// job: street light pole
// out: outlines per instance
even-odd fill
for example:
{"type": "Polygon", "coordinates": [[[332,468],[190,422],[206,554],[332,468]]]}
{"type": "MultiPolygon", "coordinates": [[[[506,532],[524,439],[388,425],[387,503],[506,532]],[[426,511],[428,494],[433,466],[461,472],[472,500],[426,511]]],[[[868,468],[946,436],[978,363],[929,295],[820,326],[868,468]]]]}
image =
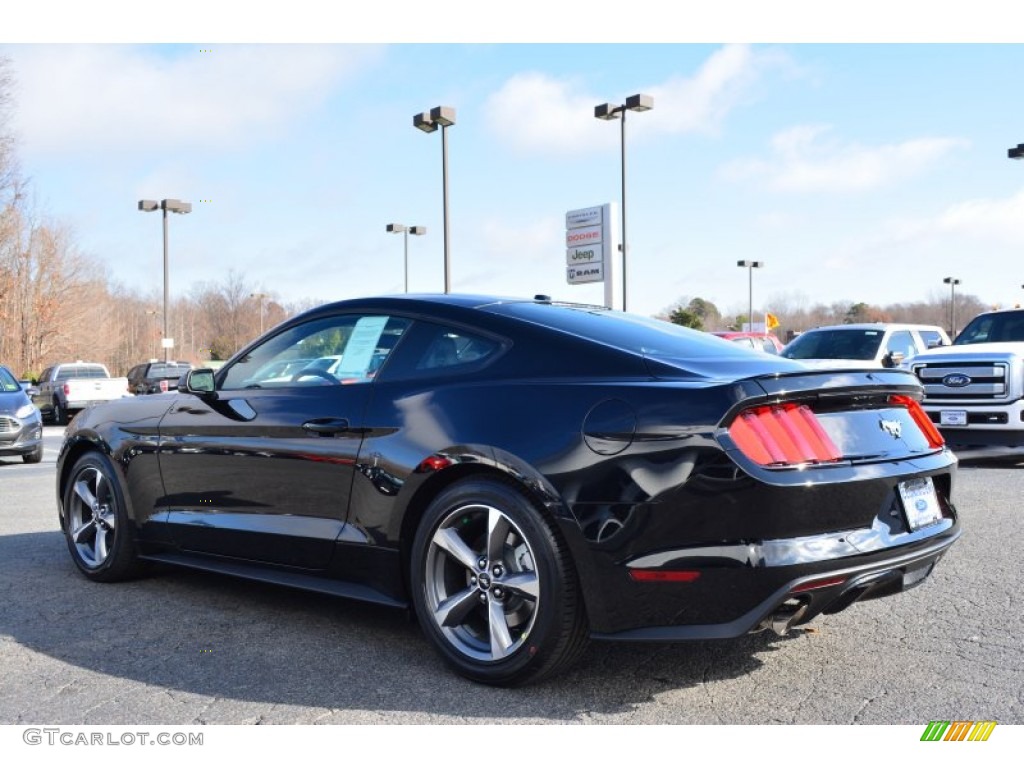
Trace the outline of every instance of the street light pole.
{"type": "Polygon", "coordinates": [[[411,234],[415,236],[426,234],[426,227],[422,226],[408,226],[395,223],[391,223],[386,226],[386,231],[392,233],[402,233],[404,236],[404,292],[409,293],[408,266],[408,235],[411,234]]]}
{"type": "Polygon", "coordinates": [[[609,120],[620,119],[621,194],[621,203],[622,241],[621,245],[622,277],[622,297],[623,311],[627,310],[627,229],[626,180],[627,176],[626,145],[626,111],[632,111],[641,112],[653,109],[653,97],[645,94],[636,94],[627,98],[625,103],[618,106],[608,103],[595,106],[594,115],[596,119],[609,120]]]}
{"type": "Polygon", "coordinates": [[[159,204],[154,200],[143,199],[138,201],[138,210],[145,212],[152,212],[158,209],[163,210],[163,325],[161,341],[161,345],[164,351],[164,362],[169,361],[169,349],[167,335],[170,331],[169,320],[169,259],[168,212],[186,214],[191,212],[191,204],[175,199],[163,199],[159,204]]]}
{"type": "Polygon", "coordinates": [[[748,269],[748,325],[751,332],[753,331],[753,323],[752,308],[753,304],[752,297],[752,276],[754,268],[760,268],[764,266],[765,262],[761,261],[740,260],[736,262],[738,267],[744,267],[748,269]]]}
{"type": "Polygon", "coordinates": [[[443,237],[444,259],[444,293],[450,293],[451,278],[450,270],[448,194],[448,159],[447,128],[455,124],[456,120],[456,113],[454,108],[445,106],[439,106],[413,116],[413,125],[426,133],[432,133],[440,126],[442,134],[442,177],[443,199],[443,237]]]}
{"type": "Polygon", "coordinates": [[[942,282],[950,285],[951,294],[950,305],[950,337],[954,339],[956,335],[955,316],[955,287],[961,282],[959,279],[951,277],[945,277],[942,282]]]}
{"type": "Polygon", "coordinates": [[[259,311],[260,327],[259,333],[261,337],[264,330],[264,300],[270,297],[267,294],[261,292],[259,293],[251,293],[250,297],[259,300],[259,311]]]}

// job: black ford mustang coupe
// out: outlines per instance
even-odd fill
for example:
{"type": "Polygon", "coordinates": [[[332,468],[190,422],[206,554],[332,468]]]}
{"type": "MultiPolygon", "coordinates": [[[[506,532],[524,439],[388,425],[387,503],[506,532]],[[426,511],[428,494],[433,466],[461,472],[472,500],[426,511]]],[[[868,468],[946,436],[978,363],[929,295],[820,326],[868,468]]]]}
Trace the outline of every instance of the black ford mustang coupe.
{"type": "Polygon", "coordinates": [[[237,354],[218,372],[195,369],[182,378],[177,392],[101,405],[81,413],[67,431],[57,466],[60,522],[76,567],[95,582],[126,579],[154,560],[413,609],[429,641],[456,672],[485,683],[514,686],[562,671],[579,656],[589,638],[663,641],[735,637],[767,628],[781,632],[862,599],[885,596],[921,582],[961,533],[951,493],[956,461],[919,405],[922,389],[911,373],[895,370],[817,371],[660,321],[598,308],[534,300],[448,295],[348,300],[309,311],[278,326],[237,354]]]}

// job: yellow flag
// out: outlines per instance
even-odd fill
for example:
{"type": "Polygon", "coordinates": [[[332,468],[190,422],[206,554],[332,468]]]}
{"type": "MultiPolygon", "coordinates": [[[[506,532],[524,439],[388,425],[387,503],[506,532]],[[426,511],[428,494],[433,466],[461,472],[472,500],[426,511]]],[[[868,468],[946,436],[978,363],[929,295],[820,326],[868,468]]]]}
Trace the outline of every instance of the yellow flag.
{"type": "Polygon", "coordinates": [[[780,325],[778,318],[774,314],[770,313],[766,313],[766,327],[768,331],[770,331],[776,328],[780,325]]]}

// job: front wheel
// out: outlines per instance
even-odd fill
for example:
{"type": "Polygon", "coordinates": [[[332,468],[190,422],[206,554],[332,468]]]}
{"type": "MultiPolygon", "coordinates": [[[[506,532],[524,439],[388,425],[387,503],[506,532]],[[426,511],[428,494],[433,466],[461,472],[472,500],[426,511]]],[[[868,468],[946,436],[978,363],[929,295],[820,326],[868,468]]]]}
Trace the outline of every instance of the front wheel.
{"type": "Polygon", "coordinates": [[[94,581],[108,582],[133,578],[141,569],[131,522],[126,511],[122,489],[110,461],[102,454],[91,452],[81,457],[75,464],[63,489],[63,527],[69,550],[75,564],[86,577],[94,581]]]}
{"type": "Polygon", "coordinates": [[[556,673],[573,663],[586,645],[587,633],[585,614],[573,565],[558,532],[537,506],[512,484],[493,479],[468,479],[446,488],[425,511],[414,541],[411,563],[413,603],[425,633],[447,663],[463,676],[487,684],[509,686],[532,682],[556,673]]]}

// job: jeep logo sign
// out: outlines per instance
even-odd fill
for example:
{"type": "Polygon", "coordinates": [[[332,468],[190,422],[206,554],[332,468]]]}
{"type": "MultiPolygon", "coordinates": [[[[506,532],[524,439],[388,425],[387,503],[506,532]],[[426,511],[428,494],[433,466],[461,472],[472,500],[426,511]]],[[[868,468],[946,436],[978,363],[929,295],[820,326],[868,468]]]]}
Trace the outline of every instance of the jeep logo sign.
{"type": "Polygon", "coordinates": [[[947,387],[954,388],[959,388],[967,386],[971,383],[971,378],[964,374],[955,373],[946,375],[942,379],[942,384],[947,387]]]}
{"type": "Polygon", "coordinates": [[[600,246],[584,246],[567,249],[567,265],[570,266],[577,264],[601,262],[603,255],[600,246]]]}

